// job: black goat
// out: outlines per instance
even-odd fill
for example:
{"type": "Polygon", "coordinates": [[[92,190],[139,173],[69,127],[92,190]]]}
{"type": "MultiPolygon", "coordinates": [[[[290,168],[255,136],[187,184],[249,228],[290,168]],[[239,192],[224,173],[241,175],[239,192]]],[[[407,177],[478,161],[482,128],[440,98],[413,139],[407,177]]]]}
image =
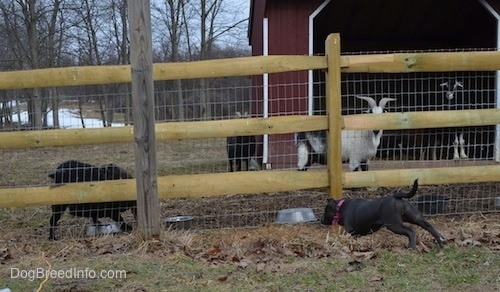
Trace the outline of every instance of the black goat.
{"type": "Polygon", "coordinates": [[[247,162],[246,163],[246,170],[248,171],[250,168],[251,160],[255,153],[256,144],[256,140],[254,136],[237,136],[233,137],[227,137],[227,149],[228,157],[230,172],[234,172],[233,163],[235,160],[236,166],[236,170],[241,171],[243,161],[247,162]]]}
{"type": "MultiPolygon", "coordinates": [[[[255,167],[250,167],[252,159],[255,153],[256,147],[256,140],[255,136],[235,136],[227,138],[226,145],[227,152],[230,172],[234,172],[233,163],[235,160],[236,166],[236,170],[241,172],[242,162],[245,161],[246,163],[246,170],[252,169],[255,167]]],[[[238,118],[244,118],[248,116],[248,114],[246,111],[243,115],[239,112],[235,112],[238,118]]]]}
{"type": "MultiPolygon", "coordinates": [[[[125,223],[120,213],[130,209],[135,217],[137,213],[136,201],[118,201],[116,202],[82,203],[72,204],[52,205],[52,215],[50,221],[50,225],[49,240],[56,240],[55,234],[55,230],[59,220],[66,209],[69,209],[70,215],[81,217],[92,218],[94,224],[98,224],[98,219],[108,217],[120,224],[121,231],[131,231],[132,227],[125,223]]],[[[54,173],[47,175],[54,180],[54,184],[60,184],[78,182],[103,181],[107,180],[128,179],[133,178],[129,173],[119,167],[112,164],[100,167],[74,160],[69,160],[59,165],[54,173]]]]}

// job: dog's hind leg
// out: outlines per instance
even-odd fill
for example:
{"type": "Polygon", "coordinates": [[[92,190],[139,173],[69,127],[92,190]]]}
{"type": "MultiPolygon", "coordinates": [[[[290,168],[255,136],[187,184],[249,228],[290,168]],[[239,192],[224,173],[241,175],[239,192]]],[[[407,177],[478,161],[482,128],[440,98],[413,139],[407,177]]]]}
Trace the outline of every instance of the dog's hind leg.
{"type": "Polygon", "coordinates": [[[62,214],[66,209],[68,205],[52,205],[52,215],[50,220],[49,239],[50,240],[56,240],[55,234],[55,230],[58,224],[59,219],[61,218],[62,214]]]}
{"type": "Polygon", "coordinates": [[[99,223],[99,210],[95,209],[97,210],[90,210],[90,215],[89,213],[91,220],[92,218],[93,224],[93,225],[97,226],[99,223]]]}
{"type": "MultiPolygon", "coordinates": [[[[133,229],[131,225],[127,224],[121,214],[121,212],[127,210],[126,205],[127,207],[128,202],[115,202],[111,205],[107,207],[109,208],[107,215],[109,217],[114,221],[119,224],[121,230],[127,232],[129,232],[133,229]]],[[[132,213],[133,213],[135,217],[136,215],[132,209],[132,213]]]]}
{"type": "Polygon", "coordinates": [[[125,221],[119,211],[113,209],[111,219],[118,223],[119,223],[120,227],[121,230],[124,231],[128,232],[132,231],[133,227],[128,224],[125,221]]]}
{"type": "Polygon", "coordinates": [[[436,230],[432,224],[430,224],[418,210],[415,210],[411,212],[407,212],[406,217],[405,215],[404,221],[407,222],[417,225],[428,231],[435,238],[438,243],[440,247],[443,247],[443,244],[446,244],[446,239],[436,230]]]}

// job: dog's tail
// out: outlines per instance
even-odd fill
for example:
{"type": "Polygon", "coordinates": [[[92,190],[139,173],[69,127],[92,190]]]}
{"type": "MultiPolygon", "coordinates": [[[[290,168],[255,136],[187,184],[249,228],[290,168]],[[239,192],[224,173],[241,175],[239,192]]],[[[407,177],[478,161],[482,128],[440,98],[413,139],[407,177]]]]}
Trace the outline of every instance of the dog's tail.
{"type": "Polygon", "coordinates": [[[398,199],[409,198],[413,197],[416,193],[418,188],[418,180],[417,178],[414,182],[412,189],[408,192],[407,193],[399,192],[395,194],[394,193],[394,197],[398,199]]]}

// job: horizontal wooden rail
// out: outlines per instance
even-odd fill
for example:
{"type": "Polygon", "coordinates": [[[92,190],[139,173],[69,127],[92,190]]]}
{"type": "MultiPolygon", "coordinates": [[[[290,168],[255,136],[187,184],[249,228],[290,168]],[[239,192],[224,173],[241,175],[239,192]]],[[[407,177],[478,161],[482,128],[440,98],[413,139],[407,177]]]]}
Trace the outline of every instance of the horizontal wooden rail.
{"type": "Polygon", "coordinates": [[[478,52],[459,52],[407,53],[387,54],[367,55],[345,56],[341,57],[342,73],[398,73],[421,72],[439,72],[462,71],[495,71],[500,70],[500,51],[482,51],[478,52]]]}
{"type": "MultiPolygon", "coordinates": [[[[247,135],[280,134],[307,131],[324,130],[328,128],[327,116],[284,116],[265,118],[237,119],[215,121],[160,123],[156,125],[156,140],[168,140],[225,137],[236,135],[247,135]]],[[[343,116],[344,129],[360,130],[371,129],[402,129],[493,125],[500,124],[500,109],[482,109],[478,110],[440,111],[397,113],[386,113],[382,115],[364,114],[343,116]]],[[[83,145],[133,142],[133,126],[102,128],[31,131],[5,132],[0,133],[0,149],[17,148],[83,145]]]]}
{"type": "MultiPolygon", "coordinates": [[[[166,80],[220,77],[258,75],[269,73],[276,73],[309,70],[314,69],[326,69],[326,58],[321,56],[281,56],[260,56],[222,59],[179,63],[158,63],[153,65],[153,77],[155,81],[166,80]]],[[[56,68],[21,71],[0,72],[0,90],[11,89],[93,85],[102,84],[125,83],[131,82],[131,70],[130,65],[120,65],[118,66],[91,66],[56,68]]]]}
{"type": "MultiPolygon", "coordinates": [[[[261,171],[259,172],[241,172],[191,175],[178,175],[158,177],[158,194],[160,198],[205,197],[235,194],[252,194],[264,192],[278,192],[328,186],[327,173],[314,171],[307,172],[291,171],[261,171]]],[[[0,208],[75,203],[131,200],[135,200],[135,179],[88,183],[76,183],[61,185],[54,187],[42,187],[22,188],[0,189],[0,208]]]]}
{"type": "MultiPolygon", "coordinates": [[[[215,197],[234,194],[253,194],[267,192],[280,192],[324,187],[328,186],[328,171],[310,171],[306,172],[292,171],[261,171],[259,172],[243,172],[208,174],[167,176],[158,178],[158,198],[215,197]]],[[[72,203],[135,200],[135,179],[89,183],[76,183],[53,187],[41,187],[0,189],[0,208],[12,207],[33,206],[72,203]]],[[[379,170],[363,172],[344,172],[343,187],[348,188],[394,186],[410,186],[414,179],[418,178],[420,185],[426,185],[460,183],[476,183],[497,181],[500,176],[500,165],[489,165],[485,166],[477,166],[391,170],[379,170]]]]}
{"type": "MultiPolygon", "coordinates": [[[[341,73],[397,73],[420,72],[473,71],[493,71],[500,70],[500,51],[484,51],[482,52],[460,52],[379,54],[348,56],[341,56],[341,73]]],[[[153,74],[156,81],[165,80],[260,75],[267,73],[275,73],[321,69],[327,69],[327,58],[323,56],[281,56],[259,56],[175,63],[158,63],[153,65],[153,74]]],[[[110,66],[92,66],[53,68],[21,71],[0,72],[0,90],[13,89],[74,86],[123,83],[131,82],[131,70],[129,65],[114,65],[110,66]]]]}
{"type": "Polygon", "coordinates": [[[410,185],[417,177],[421,185],[455,184],[462,183],[479,183],[497,181],[500,176],[500,165],[485,165],[483,166],[474,166],[452,167],[414,169],[384,170],[380,170],[361,172],[345,172],[344,186],[348,188],[355,188],[372,186],[373,187],[385,187],[410,185]]]}
{"type": "Polygon", "coordinates": [[[388,130],[405,129],[452,127],[493,125],[500,124],[500,109],[478,109],[474,110],[433,111],[419,112],[390,113],[378,114],[363,114],[343,116],[344,120],[344,128],[354,130],[370,130],[384,129],[388,130]]]}
{"type": "MultiPolygon", "coordinates": [[[[225,137],[237,135],[276,134],[292,133],[298,130],[304,131],[323,130],[328,128],[326,116],[307,116],[283,116],[266,118],[236,119],[215,121],[159,123],[155,125],[156,140],[169,140],[225,137]]],[[[29,131],[7,132],[0,133],[0,149],[58,146],[81,145],[132,142],[134,138],[132,125],[131,126],[117,127],[80,129],[29,131]]]]}

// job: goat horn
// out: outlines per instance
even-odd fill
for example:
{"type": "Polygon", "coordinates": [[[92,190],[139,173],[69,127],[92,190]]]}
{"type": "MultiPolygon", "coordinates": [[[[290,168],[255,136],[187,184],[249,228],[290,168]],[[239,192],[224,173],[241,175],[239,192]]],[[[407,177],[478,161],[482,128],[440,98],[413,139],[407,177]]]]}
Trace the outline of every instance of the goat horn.
{"type": "Polygon", "coordinates": [[[370,97],[360,96],[356,96],[357,98],[367,101],[371,109],[372,108],[373,108],[377,106],[377,105],[376,101],[372,98],[370,97]]]}
{"type": "Polygon", "coordinates": [[[387,102],[391,101],[395,101],[398,99],[394,98],[382,98],[379,103],[379,107],[383,109],[385,106],[387,102]]]}

